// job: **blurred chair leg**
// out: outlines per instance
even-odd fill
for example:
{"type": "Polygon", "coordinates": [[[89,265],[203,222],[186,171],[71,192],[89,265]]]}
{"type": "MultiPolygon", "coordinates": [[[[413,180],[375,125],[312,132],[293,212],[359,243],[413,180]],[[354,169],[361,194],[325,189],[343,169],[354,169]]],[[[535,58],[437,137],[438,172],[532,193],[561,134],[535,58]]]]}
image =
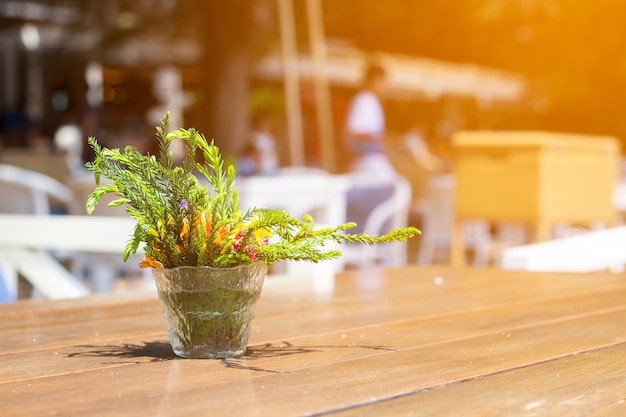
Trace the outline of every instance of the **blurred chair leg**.
{"type": "Polygon", "coordinates": [[[537,222],[536,229],[536,237],[535,241],[538,242],[546,241],[551,239],[552,235],[551,230],[551,226],[547,221],[541,220],[537,222]]]}
{"type": "Polygon", "coordinates": [[[473,221],[465,223],[463,230],[463,239],[465,239],[465,246],[472,246],[474,255],[473,266],[480,267],[487,267],[490,261],[491,243],[491,237],[490,224],[483,221],[473,221]]]}
{"type": "Polygon", "coordinates": [[[7,302],[11,302],[17,300],[18,288],[18,276],[17,271],[7,259],[2,259],[2,255],[0,252],[0,303],[7,302]]]}
{"type": "Polygon", "coordinates": [[[406,242],[395,242],[387,244],[383,247],[378,248],[378,254],[376,254],[376,258],[384,265],[397,266],[407,265],[407,254],[408,246],[406,242]]]}
{"type": "Polygon", "coordinates": [[[435,245],[433,241],[427,238],[420,241],[420,247],[418,255],[418,265],[431,265],[434,259],[435,245]]]}
{"type": "Polygon", "coordinates": [[[91,269],[91,276],[93,287],[94,292],[99,293],[103,293],[112,291],[115,278],[115,272],[111,266],[111,265],[101,263],[94,265],[91,269]]]}
{"type": "Polygon", "coordinates": [[[465,248],[463,232],[463,222],[459,220],[455,220],[452,227],[451,252],[451,265],[455,267],[460,267],[465,265],[465,248]]]}
{"type": "Polygon", "coordinates": [[[93,292],[100,293],[111,292],[114,288],[114,284],[120,273],[120,263],[118,255],[96,253],[87,255],[87,266],[89,274],[93,287],[93,292]]]}

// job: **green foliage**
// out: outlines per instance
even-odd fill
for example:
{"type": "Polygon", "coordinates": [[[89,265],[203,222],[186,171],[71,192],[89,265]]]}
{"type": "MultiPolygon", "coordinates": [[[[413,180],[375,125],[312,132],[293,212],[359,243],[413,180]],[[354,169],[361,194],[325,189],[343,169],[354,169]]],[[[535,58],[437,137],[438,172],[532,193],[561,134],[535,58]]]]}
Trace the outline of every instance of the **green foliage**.
{"type": "Polygon", "coordinates": [[[234,187],[236,171],[232,165],[225,167],[219,148],[194,129],[180,129],[173,132],[168,132],[169,114],[166,114],[156,132],[160,147],[160,157],[142,154],[130,146],[123,150],[102,148],[93,137],[88,140],[96,155],[94,162],[86,164],[87,169],[93,172],[97,186],[88,198],[86,205],[87,211],[90,215],[102,196],[111,193],[120,197],[108,205],[126,205],[126,212],[137,221],[134,232],[124,251],[125,260],[138,249],[141,243],[145,243],[146,259],[140,263],[142,267],[210,266],[223,268],[246,264],[259,260],[269,264],[281,259],[300,260],[315,262],[340,257],[341,251],[324,248],[328,243],[337,242],[375,244],[409,239],[420,232],[412,227],[394,230],[383,236],[345,233],[355,224],[349,223],[330,228],[317,229],[310,215],[298,220],[282,210],[253,208],[242,214],[238,207],[238,194],[234,187]],[[188,155],[181,166],[174,166],[169,144],[176,139],[184,140],[188,155]],[[204,163],[195,162],[198,151],[203,155],[204,163]],[[203,185],[195,171],[201,174],[207,184],[203,185]],[[101,182],[101,177],[109,178],[110,182],[101,182]]]}

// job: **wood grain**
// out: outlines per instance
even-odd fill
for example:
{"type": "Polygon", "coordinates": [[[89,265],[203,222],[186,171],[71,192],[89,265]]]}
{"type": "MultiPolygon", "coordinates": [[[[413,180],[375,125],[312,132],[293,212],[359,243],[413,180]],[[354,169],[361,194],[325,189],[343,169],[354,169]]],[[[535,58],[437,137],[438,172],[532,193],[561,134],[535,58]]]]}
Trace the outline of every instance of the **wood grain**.
{"type": "Polygon", "coordinates": [[[18,303],[0,307],[0,415],[99,415],[134,416],[157,415],[247,415],[271,416],[312,415],[549,415],[622,415],[626,393],[626,278],[622,275],[534,274],[488,270],[407,267],[394,269],[370,269],[339,274],[333,293],[315,293],[296,282],[267,284],[258,306],[247,355],[233,360],[188,360],[176,358],[169,347],[160,307],[153,293],[85,298],[67,301],[18,303]]]}

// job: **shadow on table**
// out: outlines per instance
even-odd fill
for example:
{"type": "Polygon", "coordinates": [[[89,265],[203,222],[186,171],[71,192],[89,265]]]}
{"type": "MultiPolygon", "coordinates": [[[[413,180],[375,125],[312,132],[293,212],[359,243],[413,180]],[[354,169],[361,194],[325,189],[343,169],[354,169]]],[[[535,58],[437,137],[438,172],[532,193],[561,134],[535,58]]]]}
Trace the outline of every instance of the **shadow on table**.
{"type": "Polygon", "coordinates": [[[332,345],[296,346],[289,342],[284,341],[277,345],[269,343],[262,345],[248,347],[242,359],[257,359],[279,357],[315,352],[326,349],[349,348],[357,348],[375,350],[384,350],[393,351],[394,349],[388,346],[376,346],[354,345],[332,345]]]}
{"type": "Polygon", "coordinates": [[[289,342],[284,341],[277,344],[267,343],[263,345],[252,346],[248,347],[245,354],[241,357],[224,359],[222,360],[227,368],[274,373],[284,373],[284,371],[265,369],[249,365],[247,362],[262,359],[291,356],[323,351],[323,350],[349,348],[353,349],[358,348],[372,350],[378,350],[393,351],[393,348],[386,346],[378,346],[334,345],[296,346],[289,342]]]}
{"type": "MultiPolygon", "coordinates": [[[[152,362],[175,359],[179,359],[173,352],[169,342],[156,341],[152,342],[143,342],[140,344],[131,344],[127,343],[119,345],[81,345],[76,347],[86,349],[85,351],[71,353],[66,356],[70,357],[105,357],[125,359],[135,359],[148,358],[152,362]]],[[[145,361],[136,361],[140,363],[145,361]]]]}
{"type": "MultiPolygon", "coordinates": [[[[103,357],[123,359],[135,359],[137,363],[146,362],[146,358],[150,362],[164,361],[175,359],[181,359],[173,353],[170,342],[154,341],[137,344],[126,343],[118,345],[81,345],[76,347],[85,351],[69,353],[67,358],[80,357],[103,357]]],[[[395,349],[385,346],[352,346],[348,345],[338,346],[327,346],[323,345],[309,346],[296,346],[289,342],[284,341],[277,344],[268,343],[261,345],[247,347],[246,354],[238,358],[222,359],[223,364],[228,368],[249,370],[265,372],[278,373],[279,371],[258,368],[247,364],[246,362],[255,360],[289,356],[311,353],[329,349],[348,348],[357,348],[372,350],[384,350],[391,351],[395,349]]]]}

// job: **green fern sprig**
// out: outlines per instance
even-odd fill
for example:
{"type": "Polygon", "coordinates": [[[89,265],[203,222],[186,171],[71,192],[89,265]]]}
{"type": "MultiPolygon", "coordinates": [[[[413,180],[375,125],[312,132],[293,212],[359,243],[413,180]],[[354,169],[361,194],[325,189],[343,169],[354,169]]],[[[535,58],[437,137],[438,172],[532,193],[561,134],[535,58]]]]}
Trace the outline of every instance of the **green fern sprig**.
{"type": "Polygon", "coordinates": [[[383,236],[372,236],[365,233],[349,234],[348,230],[356,225],[352,223],[317,229],[311,215],[298,219],[281,210],[253,208],[242,214],[238,207],[238,194],[235,188],[236,171],[232,165],[225,166],[219,148],[194,129],[180,129],[169,133],[169,114],[166,113],[155,133],[159,142],[159,157],[144,155],[131,146],[123,150],[102,148],[93,137],[88,141],[96,155],[95,160],[85,166],[94,173],[96,187],[86,201],[87,211],[90,215],[102,197],[108,193],[118,196],[109,206],[125,205],[127,213],[137,221],[133,234],[123,251],[125,260],[144,243],[146,254],[142,266],[170,268],[183,265],[196,266],[231,267],[260,260],[270,264],[283,259],[317,262],[341,256],[334,243],[361,243],[369,245],[405,240],[418,234],[419,230],[411,227],[393,230],[383,236]],[[184,140],[187,155],[180,166],[175,166],[170,148],[172,140],[184,140]],[[199,172],[209,184],[205,187],[194,171],[199,172]],[[198,151],[203,155],[204,163],[195,162],[198,151]],[[101,182],[102,177],[109,178],[109,182],[101,182]]]}

